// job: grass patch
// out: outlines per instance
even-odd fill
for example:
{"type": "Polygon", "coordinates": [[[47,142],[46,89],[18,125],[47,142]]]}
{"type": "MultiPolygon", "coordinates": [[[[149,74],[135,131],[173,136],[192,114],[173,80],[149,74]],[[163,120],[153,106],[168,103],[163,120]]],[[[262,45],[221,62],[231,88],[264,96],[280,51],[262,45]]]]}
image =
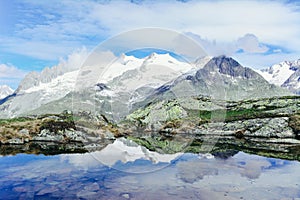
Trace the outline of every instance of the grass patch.
{"type": "Polygon", "coordinates": [[[0,119],[0,125],[3,125],[12,123],[23,122],[32,121],[36,120],[34,118],[24,117],[17,117],[19,118],[5,119],[0,119]]]}

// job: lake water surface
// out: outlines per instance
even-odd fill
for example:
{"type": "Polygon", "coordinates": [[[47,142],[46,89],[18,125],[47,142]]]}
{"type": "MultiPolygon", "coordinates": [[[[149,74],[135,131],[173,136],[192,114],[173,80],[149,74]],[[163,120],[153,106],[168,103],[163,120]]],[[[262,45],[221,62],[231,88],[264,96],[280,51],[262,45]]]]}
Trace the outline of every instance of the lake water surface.
{"type": "Polygon", "coordinates": [[[149,151],[143,147],[137,146],[127,146],[121,141],[117,141],[98,152],[79,154],[67,154],[51,156],[19,154],[14,156],[6,156],[0,157],[0,199],[119,199],[206,199],[280,199],[284,200],[300,198],[300,163],[296,161],[290,161],[247,154],[241,151],[226,159],[217,157],[210,154],[193,154],[189,153],[181,154],[165,155],[149,151]]]}

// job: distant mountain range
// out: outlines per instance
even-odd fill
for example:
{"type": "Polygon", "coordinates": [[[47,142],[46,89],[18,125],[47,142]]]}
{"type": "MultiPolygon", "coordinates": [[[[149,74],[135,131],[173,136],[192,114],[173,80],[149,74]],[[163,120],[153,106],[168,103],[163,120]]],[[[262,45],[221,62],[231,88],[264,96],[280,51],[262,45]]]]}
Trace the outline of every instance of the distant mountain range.
{"type": "Polygon", "coordinates": [[[267,71],[261,71],[258,73],[252,69],[241,66],[238,62],[231,58],[223,56],[213,58],[207,57],[198,59],[192,63],[187,63],[176,59],[168,54],[158,54],[154,53],[144,58],[137,58],[133,56],[121,55],[102,75],[97,82],[79,90],[75,90],[76,83],[78,75],[84,75],[88,77],[93,74],[93,70],[80,71],[80,69],[74,67],[67,70],[63,70],[58,67],[54,68],[47,68],[40,73],[31,73],[27,75],[13,95],[0,102],[0,118],[8,118],[22,115],[33,114],[58,113],[66,109],[71,110],[98,111],[108,115],[116,115],[112,117],[119,119],[125,116],[138,107],[143,106],[152,101],[163,99],[197,96],[201,95],[216,99],[227,100],[238,100],[290,95],[292,94],[279,86],[276,81],[281,81],[281,86],[287,85],[286,88],[295,88],[295,79],[297,79],[297,75],[291,76],[300,68],[293,68],[294,64],[287,68],[290,70],[288,74],[282,75],[285,71],[284,68],[277,67],[282,70],[273,70],[272,73],[276,73],[279,76],[274,83],[265,74],[271,73],[271,68],[267,71]],[[286,77],[291,79],[289,82],[283,81],[286,77]],[[264,76],[270,83],[263,78],[264,76]]]}
{"type": "Polygon", "coordinates": [[[276,64],[266,69],[261,70],[257,70],[257,72],[261,74],[269,83],[286,88],[292,92],[299,95],[300,93],[300,58],[299,60],[293,61],[285,61],[278,64],[276,64]]]}

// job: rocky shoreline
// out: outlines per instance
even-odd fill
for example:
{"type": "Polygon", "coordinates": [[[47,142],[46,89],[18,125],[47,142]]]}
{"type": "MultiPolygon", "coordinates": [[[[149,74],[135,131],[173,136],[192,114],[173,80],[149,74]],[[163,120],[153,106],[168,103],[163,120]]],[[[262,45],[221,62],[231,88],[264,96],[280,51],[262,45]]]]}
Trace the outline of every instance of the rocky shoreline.
{"type": "MultiPolygon", "coordinates": [[[[0,120],[0,140],[1,154],[4,155],[8,152],[36,152],[47,154],[55,153],[82,152],[100,150],[117,138],[122,137],[129,138],[148,148],[166,153],[171,153],[163,150],[163,146],[160,150],[154,148],[157,141],[150,138],[157,138],[162,141],[172,143],[176,146],[177,152],[182,151],[201,151],[201,148],[195,148],[195,144],[200,141],[204,138],[210,137],[217,141],[213,146],[217,144],[223,144],[221,146],[231,146],[231,148],[253,148],[258,151],[263,149],[270,152],[277,151],[282,153],[289,152],[291,148],[297,149],[300,144],[299,136],[300,132],[300,97],[286,97],[284,98],[262,99],[253,101],[231,102],[227,102],[226,112],[222,112],[210,106],[211,110],[197,110],[197,116],[194,111],[188,111],[171,101],[166,102],[161,104],[159,108],[155,107],[155,103],[141,110],[135,111],[124,120],[117,124],[112,122],[109,117],[102,114],[98,116],[94,116],[87,112],[73,113],[69,111],[54,115],[50,114],[38,116],[31,116],[0,120]],[[160,113],[172,111],[173,114],[170,119],[151,121],[152,117],[151,113],[157,113],[158,108],[160,113]],[[178,146],[193,146],[193,150],[179,148],[178,146]],[[211,116],[219,113],[223,114],[216,117],[211,116]],[[182,112],[174,112],[175,108],[182,112]],[[252,146],[246,146],[250,142],[252,146]]],[[[202,104],[210,104],[212,102],[198,98],[197,101],[201,101],[202,104]]]]}
{"type": "Polygon", "coordinates": [[[227,136],[233,136],[239,139],[244,137],[263,138],[268,138],[272,141],[289,141],[288,143],[300,144],[299,135],[299,113],[288,117],[261,118],[255,119],[240,120],[229,122],[212,122],[201,124],[202,125],[184,124],[179,121],[170,122],[163,124],[159,130],[151,130],[146,127],[142,128],[133,126],[128,128],[123,124],[115,128],[111,125],[106,125],[97,129],[92,129],[78,125],[73,122],[67,122],[57,116],[48,116],[42,119],[34,119],[30,118],[27,122],[14,122],[3,124],[0,128],[1,134],[0,145],[12,144],[17,145],[32,142],[51,142],[64,144],[69,143],[94,143],[101,139],[113,139],[123,136],[138,135],[142,136],[146,133],[156,133],[160,135],[172,137],[172,135],[181,134],[185,134],[194,135],[195,137],[208,135],[227,136]]]}

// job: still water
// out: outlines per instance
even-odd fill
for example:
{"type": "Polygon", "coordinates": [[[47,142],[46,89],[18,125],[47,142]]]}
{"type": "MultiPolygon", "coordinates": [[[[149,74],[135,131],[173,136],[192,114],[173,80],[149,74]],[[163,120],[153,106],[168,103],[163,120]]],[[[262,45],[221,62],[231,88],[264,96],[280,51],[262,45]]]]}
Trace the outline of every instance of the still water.
{"type": "Polygon", "coordinates": [[[300,199],[300,162],[263,157],[239,152],[225,159],[208,154],[193,154],[189,153],[168,155],[152,152],[138,145],[129,145],[122,140],[118,140],[100,151],[82,154],[67,154],[51,156],[19,154],[14,156],[6,156],[0,157],[0,199],[103,199],[107,200],[112,199],[157,199],[161,200],[192,199],[261,199],[300,199]]]}

